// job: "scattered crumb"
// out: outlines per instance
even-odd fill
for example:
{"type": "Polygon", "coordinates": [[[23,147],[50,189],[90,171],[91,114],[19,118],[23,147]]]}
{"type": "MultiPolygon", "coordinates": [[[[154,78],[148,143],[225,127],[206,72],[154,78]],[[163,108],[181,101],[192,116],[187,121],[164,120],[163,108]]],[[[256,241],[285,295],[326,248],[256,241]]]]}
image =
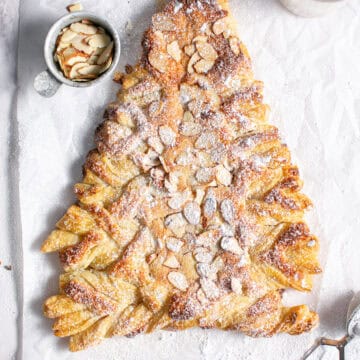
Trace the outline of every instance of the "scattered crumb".
{"type": "Polygon", "coordinates": [[[12,270],[12,266],[10,265],[5,265],[4,267],[6,270],[11,271],[12,270]]]}

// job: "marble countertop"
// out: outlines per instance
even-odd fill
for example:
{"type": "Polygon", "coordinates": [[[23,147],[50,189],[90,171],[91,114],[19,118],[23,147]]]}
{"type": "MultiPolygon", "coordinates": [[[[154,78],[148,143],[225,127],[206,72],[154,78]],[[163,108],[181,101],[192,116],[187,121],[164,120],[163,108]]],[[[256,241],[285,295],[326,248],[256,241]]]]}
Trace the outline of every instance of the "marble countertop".
{"type": "MultiPolygon", "coordinates": [[[[139,359],[165,358],[173,348],[181,352],[187,346],[188,358],[226,360],[238,359],[257,360],[267,354],[265,359],[295,359],[321,334],[336,338],[343,334],[346,309],[353,291],[360,291],[360,249],[358,237],[360,230],[360,70],[358,64],[360,57],[360,2],[351,0],[339,12],[320,19],[304,19],[293,16],[280,6],[277,0],[229,0],[239,25],[240,36],[252,55],[256,77],[265,82],[265,98],[272,108],[272,122],[277,125],[290,148],[305,182],[305,192],[314,200],[315,208],[309,215],[309,220],[322,245],[320,259],[325,272],[316,282],[313,296],[297,294],[298,302],[307,302],[320,313],[321,325],[314,333],[298,337],[278,337],[268,340],[253,340],[234,334],[193,333],[193,339],[187,333],[140,336],[130,340],[111,340],[96,350],[69,357],[65,343],[51,336],[50,323],[41,316],[41,304],[44,298],[56,291],[58,270],[56,257],[46,257],[38,252],[40,242],[73,200],[71,185],[80,178],[81,167],[86,151],[92,147],[92,133],[100,119],[105,104],[114,98],[116,86],[110,82],[84,91],[62,87],[53,99],[43,99],[32,89],[32,79],[44,66],[41,50],[46,33],[52,22],[63,13],[68,2],[63,0],[2,0],[0,5],[0,104],[2,109],[0,139],[0,230],[0,288],[0,359],[113,359],[117,358],[117,348],[122,347],[122,356],[139,359]],[[138,351],[153,347],[152,358],[138,351]]],[[[135,62],[139,54],[141,34],[161,0],[109,0],[105,1],[83,0],[84,8],[107,15],[117,25],[122,41],[122,65],[135,62]],[[122,12],[114,11],[120,4],[122,12]]],[[[349,359],[360,358],[360,340],[350,343],[347,353],[349,359]]],[[[337,358],[334,349],[317,352],[313,359],[331,360],[337,358]]],[[[182,358],[178,353],[173,359],[182,358]]]]}

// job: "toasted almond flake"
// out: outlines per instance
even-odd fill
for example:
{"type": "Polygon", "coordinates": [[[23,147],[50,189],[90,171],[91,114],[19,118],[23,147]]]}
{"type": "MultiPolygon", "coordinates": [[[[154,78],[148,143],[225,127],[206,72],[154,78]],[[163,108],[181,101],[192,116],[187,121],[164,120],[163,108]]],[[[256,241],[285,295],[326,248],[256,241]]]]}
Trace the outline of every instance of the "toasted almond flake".
{"type": "Polygon", "coordinates": [[[165,174],[165,173],[162,169],[158,168],[152,168],[150,171],[150,176],[153,181],[153,182],[157,187],[162,188],[164,184],[165,174]]]}
{"type": "Polygon", "coordinates": [[[184,51],[186,55],[191,56],[194,54],[195,50],[195,46],[192,44],[188,45],[187,44],[184,48],[184,51]]]}
{"type": "Polygon", "coordinates": [[[187,136],[195,136],[197,135],[201,132],[202,128],[200,124],[193,122],[188,121],[181,124],[180,123],[179,130],[179,131],[182,135],[187,136]]]}
{"type": "Polygon", "coordinates": [[[176,159],[176,164],[179,165],[183,166],[187,166],[192,164],[194,160],[194,157],[191,152],[185,151],[180,154],[179,155],[176,159]]]}
{"type": "Polygon", "coordinates": [[[164,265],[167,267],[175,269],[180,267],[180,265],[176,257],[172,254],[169,254],[167,258],[163,264],[164,265]]]}
{"type": "Polygon", "coordinates": [[[167,277],[168,277],[169,282],[178,289],[182,291],[185,291],[188,287],[188,282],[184,274],[180,272],[178,272],[172,271],[174,272],[170,272],[167,277]]]}
{"type": "Polygon", "coordinates": [[[78,34],[75,32],[69,29],[68,29],[61,35],[60,40],[61,42],[66,43],[70,43],[72,39],[76,37],[78,34]]]}
{"type": "Polygon", "coordinates": [[[233,203],[230,199],[224,199],[221,203],[220,208],[221,214],[225,221],[231,224],[234,218],[234,213],[235,211],[233,203]]]}
{"type": "Polygon", "coordinates": [[[97,29],[95,26],[83,23],[78,22],[70,24],[70,28],[71,30],[77,33],[87,34],[89,35],[96,34],[97,30],[97,29]]]}
{"type": "Polygon", "coordinates": [[[181,237],[184,235],[185,231],[186,221],[181,213],[175,213],[177,214],[172,214],[167,216],[165,219],[165,225],[169,230],[173,232],[175,236],[181,237]]]}
{"type": "Polygon", "coordinates": [[[239,295],[242,295],[243,291],[242,290],[242,283],[240,279],[232,277],[231,280],[231,290],[235,293],[239,295]]]}
{"type": "Polygon", "coordinates": [[[197,63],[196,62],[200,60],[201,59],[199,54],[196,51],[191,57],[188,63],[187,68],[188,73],[191,74],[194,72],[193,65],[197,63]]]}
{"type": "Polygon", "coordinates": [[[95,34],[88,38],[88,43],[91,47],[96,48],[103,48],[107,46],[110,42],[111,40],[109,36],[105,34],[95,34]]]}
{"type": "Polygon", "coordinates": [[[196,264],[196,268],[197,272],[201,279],[202,278],[207,278],[212,280],[216,280],[217,276],[217,269],[212,266],[212,264],[206,263],[200,263],[200,262],[196,264]]]}
{"type": "Polygon", "coordinates": [[[113,49],[114,44],[113,41],[111,41],[100,55],[97,62],[98,65],[101,65],[107,62],[110,57],[111,57],[113,49]]]}
{"type": "Polygon", "coordinates": [[[215,146],[217,141],[216,135],[212,132],[203,132],[198,138],[195,143],[195,147],[198,149],[209,149],[215,146]]]}
{"type": "Polygon", "coordinates": [[[72,67],[70,71],[69,76],[72,80],[73,79],[79,76],[78,70],[82,68],[83,67],[88,66],[88,64],[84,62],[80,62],[78,63],[77,63],[73,66],[72,67]]]}
{"type": "Polygon", "coordinates": [[[206,42],[207,40],[207,36],[203,35],[199,35],[197,36],[194,38],[193,38],[192,42],[206,42]]]}
{"type": "Polygon", "coordinates": [[[212,259],[213,261],[213,256],[210,251],[203,247],[200,247],[199,249],[198,247],[194,253],[194,257],[198,263],[211,263],[212,259]]]}
{"type": "Polygon", "coordinates": [[[75,4],[71,4],[66,7],[68,11],[68,12],[72,12],[81,11],[83,10],[83,7],[81,3],[73,3],[75,4]]]}
{"type": "Polygon", "coordinates": [[[174,193],[171,198],[168,202],[168,206],[172,209],[175,210],[181,209],[182,207],[189,197],[190,193],[189,191],[185,191],[181,193],[174,193]]]}
{"type": "Polygon", "coordinates": [[[92,53],[94,49],[90,46],[86,44],[83,42],[84,38],[85,37],[80,36],[75,38],[74,38],[71,43],[72,46],[76,49],[80,51],[89,55],[92,54],[92,53]]]}
{"type": "Polygon", "coordinates": [[[213,25],[212,29],[215,35],[218,35],[222,33],[226,30],[226,23],[224,19],[218,19],[213,25]]]}
{"type": "Polygon", "coordinates": [[[160,126],[159,129],[159,136],[163,144],[167,146],[174,146],[176,142],[176,134],[170,127],[166,126],[160,126]]]}
{"type": "Polygon", "coordinates": [[[183,122],[193,122],[194,120],[194,118],[191,112],[189,111],[185,111],[183,117],[183,122]]]}
{"type": "Polygon", "coordinates": [[[97,62],[99,56],[97,55],[91,55],[88,60],[88,63],[91,65],[95,65],[97,62]]]}
{"type": "Polygon", "coordinates": [[[112,63],[112,57],[110,57],[106,63],[102,65],[102,70],[101,68],[100,74],[101,74],[107,70],[108,70],[112,63]]]}
{"type": "Polygon", "coordinates": [[[205,231],[197,236],[195,240],[195,244],[198,246],[209,246],[214,243],[214,242],[219,240],[218,233],[218,231],[216,230],[207,230],[209,231],[205,231]]]}
{"type": "Polygon", "coordinates": [[[201,73],[206,73],[213,67],[214,63],[214,61],[213,60],[209,60],[201,59],[194,65],[196,72],[201,73]]]}
{"type": "Polygon", "coordinates": [[[205,191],[201,188],[197,188],[196,191],[195,202],[196,202],[200,205],[202,203],[205,193],[205,191]]]}
{"type": "Polygon", "coordinates": [[[164,150],[164,146],[161,141],[159,137],[155,136],[151,136],[153,137],[149,137],[147,141],[149,146],[153,148],[158,154],[162,154],[162,153],[164,150]]]}
{"type": "Polygon", "coordinates": [[[220,257],[222,256],[217,256],[211,265],[214,272],[216,272],[216,273],[220,271],[224,268],[224,262],[222,258],[220,257]]]}
{"type": "Polygon", "coordinates": [[[201,278],[200,281],[200,285],[206,296],[209,300],[213,300],[217,299],[220,295],[220,291],[215,282],[209,279],[205,278],[201,278]]]}
{"type": "Polygon", "coordinates": [[[167,45],[167,51],[170,56],[176,61],[178,62],[181,60],[181,56],[182,54],[181,50],[177,41],[176,40],[167,45]]]}
{"type": "Polygon", "coordinates": [[[220,245],[223,250],[231,252],[237,255],[241,255],[243,252],[238,242],[235,237],[223,237],[221,240],[221,241],[220,245]]]}
{"type": "Polygon", "coordinates": [[[84,75],[98,75],[102,69],[101,66],[97,65],[88,65],[83,67],[82,67],[78,70],[79,74],[84,75]]]}
{"type": "Polygon", "coordinates": [[[229,44],[232,51],[235,55],[239,55],[240,51],[238,43],[238,39],[235,37],[230,37],[229,40],[229,44]]]}
{"type": "Polygon", "coordinates": [[[227,30],[226,28],[223,32],[223,36],[226,40],[227,39],[231,36],[231,30],[227,28],[227,30]]]}
{"type": "Polygon", "coordinates": [[[217,205],[216,198],[207,196],[204,202],[203,208],[203,212],[204,216],[208,218],[212,218],[214,215],[216,211],[217,205]]]}
{"type": "Polygon", "coordinates": [[[213,168],[202,168],[197,171],[195,176],[197,181],[201,183],[207,183],[213,180],[214,176],[214,172],[213,168]]]}
{"type": "Polygon", "coordinates": [[[198,301],[203,305],[207,305],[209,302],[203,290],[201,289],[199,289],[196,294],[198,301]]]}
{"type": "Polygon", "coordinates": [[[207,60],[212,61],[216,60],[218,56],[216,51],[215,50],[212,46],[212,45],[206,42],[197,42],[196,45],[196,49],[198,50],[199,54],[203,59],[207,60]]]}
{"type": "Polygon", "coordinates": [[[190,224],[195,225],[199,224],[201,212],[199,204],[195,202],[188,202],[185,206],[183,212],[186,219],[190,224]]]}
{"type": "Polygon", "coordinates": [[[225,186],[230,186],[232,181],[232,175],[229,170],[228,170],[223,166],[221,165],[217,167],[216,172],[216,178],[218,182],[219,183],[225,186]]]}
{"type": "Polygon", "coordinates": [[[65,65],[67,65],[71,66],[80,62],[87,62],[85,61],[89,58],[87,56],[80,54],[79,55],[71,57],[66,61],[65,65]]]}
{"type": "Polygon", "coordinates": [[[177,238],[173,237],[168,237],[166,241],[166,247],[171,251],[177,253],[179,252],[184,244],[183,241],[177,238]]]}

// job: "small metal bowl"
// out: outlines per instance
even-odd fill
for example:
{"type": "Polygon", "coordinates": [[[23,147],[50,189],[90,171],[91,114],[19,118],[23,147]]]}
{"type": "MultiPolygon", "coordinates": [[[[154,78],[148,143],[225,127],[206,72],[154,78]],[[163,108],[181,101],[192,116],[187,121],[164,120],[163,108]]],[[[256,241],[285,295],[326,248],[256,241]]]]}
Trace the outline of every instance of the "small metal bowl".
{"type": "Polygon", "coordinates": [[[88,87],[99,83],[111,75],[118,64],[120,57],[121,49],[120,38],[114,26],[109,21],[102,17],[86,11],[79,11],[67,14],[59,19],[53,24],[48,33],[44,45],[44,56],[47,67],[47,69],[36,76],[34,80],[34,88],[39,94],[45,97],[49,97],[53,96],[61,85],[63,84],[74,87],[88,87]],[[58,64],[55,62],[54,57],[55,46],[58,35],[63,28],[75,22],[80,21],[84,19],[88,19],[96,25],[103,27],[113,40],[114,46],[113,60],[109,68],[105,72],[95,79],[84,82],[77,82],[66,78],[63,74],[58,64]]]}

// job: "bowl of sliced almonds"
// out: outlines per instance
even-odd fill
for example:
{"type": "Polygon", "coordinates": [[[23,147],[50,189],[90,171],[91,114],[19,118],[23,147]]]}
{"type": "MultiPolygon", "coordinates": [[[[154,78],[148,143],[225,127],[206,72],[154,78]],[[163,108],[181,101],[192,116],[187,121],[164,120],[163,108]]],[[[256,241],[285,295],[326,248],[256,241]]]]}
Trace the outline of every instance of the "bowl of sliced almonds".
{"type": "Polygon", "coordinates": [[[87,87],[98,83],[111,74],[120,60],[120,41],[119,36],[114,26],[108,21],[102,17],[86,11],[78,11],[67,14],[56,21],[50,29],[46,38],[44,46],[44,55],[47,67],[47,70],[37,75],[34,81],[34,87],[42,96],[49,97],[55,94],[60,85],[63,84],[75,87],[87,87]]]}

